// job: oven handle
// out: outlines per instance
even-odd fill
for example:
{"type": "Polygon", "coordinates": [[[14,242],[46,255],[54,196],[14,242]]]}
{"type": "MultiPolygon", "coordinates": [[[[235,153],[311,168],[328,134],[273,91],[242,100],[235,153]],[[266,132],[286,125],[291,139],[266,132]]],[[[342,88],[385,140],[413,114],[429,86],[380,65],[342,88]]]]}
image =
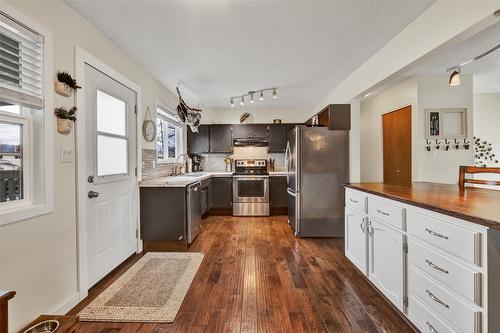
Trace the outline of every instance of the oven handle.
{"type": "Polygon", "coordinates": [[[233,175],[233,178],[244,178],[250,180],[254,179],[269,178],[269,175],[237,175],[233,175]]]}

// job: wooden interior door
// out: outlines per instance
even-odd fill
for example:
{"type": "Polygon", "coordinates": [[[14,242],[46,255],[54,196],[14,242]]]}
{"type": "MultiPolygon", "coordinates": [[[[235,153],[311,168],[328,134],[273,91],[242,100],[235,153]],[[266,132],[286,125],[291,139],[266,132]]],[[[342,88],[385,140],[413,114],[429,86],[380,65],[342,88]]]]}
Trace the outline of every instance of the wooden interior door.
{"type": "Polygon", "coordinates": [[[403,108],[383,115],[383,158],[384,182],[388,183],[404,185],[411,184],[412,180],[412,144],[411,105],[403,108]]]}

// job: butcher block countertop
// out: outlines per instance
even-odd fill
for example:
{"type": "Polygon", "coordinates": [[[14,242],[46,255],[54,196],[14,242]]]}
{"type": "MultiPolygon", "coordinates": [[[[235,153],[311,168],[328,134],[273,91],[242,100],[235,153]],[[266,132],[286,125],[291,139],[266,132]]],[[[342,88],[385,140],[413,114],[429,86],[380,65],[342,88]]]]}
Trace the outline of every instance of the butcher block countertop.
{"type": "Polygon", "coordinates": [[[459,190],[458,185],[453,185],[424,182],[417,182],[407,186],[395,185],[380,183],[355,183],[345,184],[346,187],[376,195],[433,211],[492,228],[500,230],[500,191],[476,188],[467,188],[463,193],[459,190]]]}

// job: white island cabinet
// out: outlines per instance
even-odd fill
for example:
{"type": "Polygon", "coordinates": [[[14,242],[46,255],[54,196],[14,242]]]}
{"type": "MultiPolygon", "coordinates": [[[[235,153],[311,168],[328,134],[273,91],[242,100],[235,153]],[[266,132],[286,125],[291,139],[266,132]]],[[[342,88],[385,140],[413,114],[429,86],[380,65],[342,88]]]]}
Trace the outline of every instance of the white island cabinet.
{"type": "Polygon", "coordinates": [[[413,205],[356,189],[346,188],[345,245],[345,255],[391,303],[392,302],[421,332],[440,332],[489,333],[500,332],[497,317],[500,317],[499,281],[500,251],[500,233],[485,226],[439,213],[413,205]],[[489,286],[488,281],[497,280],[495,284],[489,286]]]}

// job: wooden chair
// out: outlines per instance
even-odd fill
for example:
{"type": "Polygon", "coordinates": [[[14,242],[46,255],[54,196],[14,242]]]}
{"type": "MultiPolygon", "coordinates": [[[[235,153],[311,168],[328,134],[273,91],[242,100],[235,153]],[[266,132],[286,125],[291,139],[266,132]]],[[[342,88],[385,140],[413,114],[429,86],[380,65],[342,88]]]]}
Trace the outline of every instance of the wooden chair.
{"type": "Polygon", "coordinates": [[[8,301],[14,297],[16,293],[15,291],[8,291],[10,292],[2,291],[0,289],[0,333],[8,333],[8,301]]]}
{"type": "Polygon", "coordinates": [[[500,181],[475,179],[467,178],[465,174],[500,174],[500,167],[484,167],[464,166],[460,166],[459,177],[459,187],[462,191],[466,189],[466,184],[473,184],[495,186],[500,186],[500,181]]]}

